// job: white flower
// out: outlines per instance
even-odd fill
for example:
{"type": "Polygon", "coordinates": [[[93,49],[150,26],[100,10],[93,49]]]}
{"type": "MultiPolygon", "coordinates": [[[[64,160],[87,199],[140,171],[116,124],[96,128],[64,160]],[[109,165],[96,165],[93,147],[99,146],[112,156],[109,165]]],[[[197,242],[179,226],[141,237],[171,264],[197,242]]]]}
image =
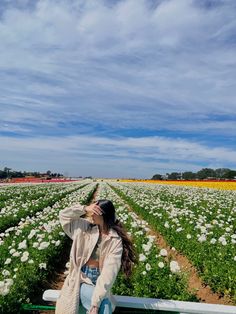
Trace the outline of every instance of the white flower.
{"type": "Polygon", "coordinates": [[[7,265],[11,263],[11,258],[7,258],[7,259],[4,264],[7,265]]]}
{"type": "Polygon", "coordinates": [[[55,246],[59,246],[61,242],[60,240],[59,240],[55,242],[55,246]]]}
{"type": "Polygon", "coordinates": [[[186,239],[191,239],[191,235],[189,234],[188,233],[186,237],[188,238],[186,239]]]}
{"type": "Polygon", "coordinates": [[[2,274],[4,277],[9,276],[10,276],[10,272],[8,270],[4,270],[3,269],[2,274]]]}
{"type": "Polygon", "coordinates": [[[41,238],[42,240],[45,236],[45,234],[39,234],[36,236],[40,239],[41,238]]]}
{"type": "Polygon", "coordinates": [[[151,248],[152,244],[148,243],[149,244],[143,244],[142,246],[145,252],[149,252],[151,248]]]}
{"type": "Polygon", "coordinates": [[[40,245],[39,244],[38,242],[34,242],[33,245],[34,248],[36,248],[40,245]]]}
{"type": "Polygon", "coordinates": [[[163,262],[159,262],[158,265],[159,268],[164,268],[164,266],[165,266],[163,262]]]}
{"type": "Polygon", "coordinates": [[[203,234],[198,237],[198,241],[201,243],[205,241],[206,241],[206,237],[205,234],[203,234]]]}
{"type": "Polygon", "coordinates": [[[7,289],[4,285],[4,288],[0,289],[0,295],[4,296],[8,294],[10,290],[8,287],[7,289]]]}
{"type": "Polygon", "coordinates": [[[34,262],[32,259],[28,261],[29,264],[33,264],[34,262]]]}
{"type": "Polygon", "coordinates": [[[19,249],[26,249],[27,247],[26,240],[23,240],[23,241],[19,243],[18,248],[19,249]]]}
{"type": "Polygon", "coordinates": [[[30,234],[28,235],[28,239],[32,239],[35,234],[36,234],[36,230],[32,229],[34,230],[31,230],[30,234]]]}
{"type": "Polygon", "coordinates": [[[137,226],[137,224],[134,220],[131,224],[132,229],[133,228],[136,228],[137,226]]]}
{"type": "Polygon", "coordinates": [[[43,250],[47,248],[50,244],[49,242],[41,242],[39,248],[38,246],[38,250],[43,250]]]}
{"type": "Polygon", "coordinates": [[[7,278],[9,279],[5,279],[5,285],[8,287],[12,286],[14,282],[11,278],[7,278]]]}
{"type": "Polygon", "coordinates": [[[234,259],[235,262],[236,260],[236,256],[235,255],[233,259],[234,259]]]}
{"type": "Polygon", "coordinates": [[[163,256],[167,256],[168,253],[166,249],[161,249],[160,251],[160,255],[163,256]]]}
{"type": "Polygon", "coordinates": [[[222,236],[217,240],[220,242],[222,242],[226,240],[224,236],[222,236]]]}
{"type": "Polygon", "coordinates": [[[206,227],[204,226],[202,226],[200,227],[201,233],[206,233],[207,231],[206,227]]]}
{"type": "Polygon", "coordinates": [[[167,222],[165,222],[164,226],[165,228],[169,228],[169,223],[167,222]]]}
{"type": "Polygon", "coordinates": [[[5,280],[0,282],[0,295],[4,296],[8,294],[13,283],[13,280],[9,278],[10,279],[5,279],[5,280]]]}
{"type": "Polygon", "coordinates": [[[150,243],[153,243],[156,238],[155,236],[149,235],[147,237],[150,243]]]}
{"type": "Polygon", "coordinates": [[[11,255],[16,252],[16,251],[13,247],[9,252],[11,255]]]}
{"type": "Polygon", "coordinates": [[[28,260],[29,254],[27,251],[25,251],[22,256],[21,259],[22,262],[24,262],[28,260]]]}
{"type": "Polygon", "coordinates": [[[146,256],[143,254],[139,254],[139,261],[141,261],[141,262],[146,260],[146,256]]]}
{"type": "Polygon", "coordinates": [[[46,269],[46,263],[40,263],[39,266],[40,269],[46,269]]]}
{"type": "Polygon", "coordinates": [[[176,273],[180,271],[180,268],[178,262],[174,261],[171,261],[170,264],[170,269],[172,273],[176,273]]]}
{"type": "Polygon", "coordinates": [[[148,273],[145,271],[143,271],[142,274],[145,275],[148,273]]]}
{"type": "Polygon", "coordinates": [[[151,266],[148,262],[145,267],[147,271],[150,271],[151,270],[151,266]]]}
{"type": "Polygon", "coordinates": [[[16,251],[16,252],[12,254],[13,255],[11,256],[18,257],[20,256],[20,252],[16,251]]]}
{"type": "Polygon", "coordinates": [[[210,241],[211,244],[214,244],[218,241],[214,238],[212,238],[210,241]]]}

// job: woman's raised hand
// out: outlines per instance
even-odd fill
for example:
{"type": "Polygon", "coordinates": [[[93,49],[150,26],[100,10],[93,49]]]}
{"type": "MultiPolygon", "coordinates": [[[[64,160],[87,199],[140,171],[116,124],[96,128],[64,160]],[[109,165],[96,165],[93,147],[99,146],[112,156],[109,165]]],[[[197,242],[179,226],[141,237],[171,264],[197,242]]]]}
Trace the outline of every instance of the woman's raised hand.
{"type": "Polygon", "coordinates": [[[93,306],[89,311],[88,313],[91,314],[98,314],[98,307],[93,306]]]}
{"type": "Polygon", "coordinates": [[[94,214],[98,215],[102,215],[103,213],[101,208],[95,203],[94,203],[90,205],[85,207],[85,211],[89,214],[88,215],[92,216],[94,214]]]}

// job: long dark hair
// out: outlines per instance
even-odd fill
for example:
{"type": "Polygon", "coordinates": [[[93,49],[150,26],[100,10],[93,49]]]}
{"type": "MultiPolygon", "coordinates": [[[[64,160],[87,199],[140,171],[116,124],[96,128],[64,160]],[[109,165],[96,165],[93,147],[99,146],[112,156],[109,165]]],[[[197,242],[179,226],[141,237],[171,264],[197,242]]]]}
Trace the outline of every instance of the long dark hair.
{"type": "Polygon", "coordinates": [[[110,200],[103,199],[97,201],[96,204],[102,209],[105,228],[107,232],[110,228],[113,228],[118,234],[121,237],[123,246],[123,252],[121,262],[121,271],[125,274],[126,278],[130,277],[132,273],[133,267],[137,262],[137,254],[131,239],[128,235],[122,223],[117,219],[116,218],[115,212],[115,208],[113,204],[110,200]]]}

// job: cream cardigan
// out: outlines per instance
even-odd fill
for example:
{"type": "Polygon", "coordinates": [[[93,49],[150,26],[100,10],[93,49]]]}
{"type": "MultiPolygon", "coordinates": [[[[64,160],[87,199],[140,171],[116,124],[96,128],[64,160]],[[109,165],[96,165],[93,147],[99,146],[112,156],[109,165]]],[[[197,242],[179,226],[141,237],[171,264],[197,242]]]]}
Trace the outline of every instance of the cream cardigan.
{"type": "MultiPolygon", "coordinates": [[[[83,282],[93,285],[90,279],[81,271],[81,267],[88,261],[99,237],[99,229],[97,225],[93,225],[87,220],[80,217],[85,213],[84,206],[77,204],[77,205],[65,208],[59,212],[59,216],[60,222],[64,231],[73,241],[70,253],[70,266],[69,273],[66,278],[59,297],[56,303],[56,309],[55,314],[78,314],[79,308],[80,285],[83,282]]],[[[101,244],[101,252],[99,261],[100,275],[97,280],[91,302],[91,305],[99,307],[104,298],[109,298],[112,305],[112,311],[114,312],[116,304],[113,296],[110,291],[120,269],[123,249],[122,240],[115,230],[111,228],[107,236],[101,244]]]]}

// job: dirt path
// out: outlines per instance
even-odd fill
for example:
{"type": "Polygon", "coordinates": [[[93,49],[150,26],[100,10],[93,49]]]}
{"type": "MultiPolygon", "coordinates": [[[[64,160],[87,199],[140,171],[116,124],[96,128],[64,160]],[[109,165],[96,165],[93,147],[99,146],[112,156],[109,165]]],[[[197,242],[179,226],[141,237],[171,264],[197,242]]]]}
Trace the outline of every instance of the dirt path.
{"type": "MultiPolygon", "coordinates": [[[[66,278],[67,274],[65,273],[67,270],[66,266],[65,266],[69,259],[70,248],[70,246],[66,252],[63,252],[63,256],[61,265],[63,265],[60,269],[56,270],[52,279],[51,282],[50,282],[46,285],[45,290],[48,289],[61,290],[61,289],[66,278]]],[[[48,305],[52,305],[55,306],[55,302],[47,302],[43,301],[42,303],[42,296],[40,296],[41,300],[38,301],[38,304],[48,305]]],[[[89,204],[95,202],[98,191],[98,188],[96,188],[96,189],[91,200],[89,204]]],[[[40,314],[52,314],[55,312],[51,310],[47,310],[49,311],[39,311],[40,314]]]]}
{"type": "Polygon", "coordinates": [[[201,302],[215,304],[233,305],[232,301],[229,297],[220,295],[215,293],[211,290],[210,286],[205,284],[198,275],[197,270],[188,259],[187,257],[176,251],[174,251],[170,248],[162,236],[158,233],[150,230],[149,235],[156,235],[156,241],[157,245],[161,248],[165,248],[167,250],[168,254],[173,260],[177,261],[182,271],[189,275],[188,286],[188,290],[193,293],[198,297],[201,302]]]}

